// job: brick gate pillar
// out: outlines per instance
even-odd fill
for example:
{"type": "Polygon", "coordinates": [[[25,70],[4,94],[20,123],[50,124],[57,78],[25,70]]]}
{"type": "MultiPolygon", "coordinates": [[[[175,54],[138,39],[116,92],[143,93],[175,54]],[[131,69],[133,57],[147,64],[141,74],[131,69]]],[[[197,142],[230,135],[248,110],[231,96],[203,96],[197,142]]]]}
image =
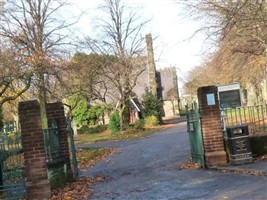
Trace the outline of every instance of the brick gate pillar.
{"type": "Polygon", "coordinates": [[[209,86],[205,87],[198,88],[197,94],[198,94],[199,109],[201,117],[201,121],[203,140],[204,152],[205,156],[205,160],[207,167],[226,163],[227,161],[226,157],[226,153],[224,149],[223,136],[221,125],[221,121],[219,105],[217,86],[209,86]]]}
{"type": "Polygon", "coordinates": [[[73,176],[71,168],[70,155],[68,140],[68,134],[67,123],[64,111],[64,107],[62,103],[61,102],[58,102],[54,103],[48,103],[47,106],[47,116],[49,124],[51,124],[53,119],[56,119],[57,121],[60,144],[61,156],[63,159],[65,163],[66,171],[65,177],[66,181],[71,181],[73,180],[73,176]]]}
{"type": "Polygon", "coordinates": [[[40,109],[38,101],[29,101],[25,102],[19,102],[19,117],[21,129],[22,145],[24,151],[24,155],[26,176],[26,181],[27,199],[31,200],[36,199],[49,199],[51,195],[51,191],[47,174],[46,159],[45,146],[43,133],[40,114],[40,109]]]}

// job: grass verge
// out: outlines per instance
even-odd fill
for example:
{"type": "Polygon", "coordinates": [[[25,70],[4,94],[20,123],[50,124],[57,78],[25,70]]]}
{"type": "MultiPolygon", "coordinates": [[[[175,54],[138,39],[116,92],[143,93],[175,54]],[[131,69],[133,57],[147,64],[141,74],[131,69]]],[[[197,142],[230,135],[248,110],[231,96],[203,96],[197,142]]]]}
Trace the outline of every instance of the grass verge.
{"type": "Polygon", "coordinates": [[[130,129],[125,131],[121,131],[115,134],[110,134],[110,132],[111,131],[107,130],[101,133],[93,134],[82,134],[78,136],[75,138],[76,144],[87,144],[99,142],[110,141],[121,141],[126,140],[139,139],[144,138],[164,128],[166,126],[159,126],[157,127],[151,128],[144,130],[138,130],[130,129]]]}

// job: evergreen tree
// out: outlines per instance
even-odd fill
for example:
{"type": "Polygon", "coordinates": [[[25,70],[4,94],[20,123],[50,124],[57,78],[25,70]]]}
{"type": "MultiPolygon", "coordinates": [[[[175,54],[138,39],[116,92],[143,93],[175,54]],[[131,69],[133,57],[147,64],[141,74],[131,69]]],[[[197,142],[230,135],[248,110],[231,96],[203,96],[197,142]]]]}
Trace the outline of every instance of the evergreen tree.
{"type": "Polygon", "coordinates": [[[157,117],[157,118],[161,123],[161,118],[162,102],[150,91],[146,90],[145,95],[144,93],[142,104],[144,108],[144,116],[147,117],[153,116],[157,117]]]}

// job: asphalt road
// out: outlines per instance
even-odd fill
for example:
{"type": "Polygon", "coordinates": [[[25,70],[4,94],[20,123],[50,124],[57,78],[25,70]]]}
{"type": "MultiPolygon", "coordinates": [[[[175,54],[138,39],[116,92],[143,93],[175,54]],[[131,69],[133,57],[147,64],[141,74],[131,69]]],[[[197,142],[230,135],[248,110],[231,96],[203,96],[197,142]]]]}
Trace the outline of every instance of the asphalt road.
{"type": "Polygon", "coordinates": [[[154,134],[147,138],[139,140],[120,142],[112,142],[95,144],[90,146],[109,147],[115,147],[119,148],[119,152],[109,157],[92,168],[83,172],[82,176],[105,176],[105,182],[99,182],[93,185],[94,192],[93,197],[94,200],[167,200],[263,200],[267,199],[267,177],[250,175],[230,174],[224,173],[219,171],[203,169],[178,169],[177,166],[186,163],[190,157],[190,153],[188,135],[186,132],[186,122],[182,122],[173,127],[154,134]]]}

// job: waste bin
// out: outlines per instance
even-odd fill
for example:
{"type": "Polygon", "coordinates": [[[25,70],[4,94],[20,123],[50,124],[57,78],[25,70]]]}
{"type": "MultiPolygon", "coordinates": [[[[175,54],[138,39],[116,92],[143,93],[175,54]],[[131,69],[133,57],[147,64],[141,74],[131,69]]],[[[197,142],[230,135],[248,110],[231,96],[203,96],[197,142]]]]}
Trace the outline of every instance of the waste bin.
{"type": "Polygon", "coordinates": [[[229,156],[229,160],[231,164],[236,165],[248,163],[252,163],[252,159],[251,144],[250,146],[248,127],[247,125],[239,125],[235,126],[231,126],[226,128],[228,140],[230,154],[229,156]]]}

